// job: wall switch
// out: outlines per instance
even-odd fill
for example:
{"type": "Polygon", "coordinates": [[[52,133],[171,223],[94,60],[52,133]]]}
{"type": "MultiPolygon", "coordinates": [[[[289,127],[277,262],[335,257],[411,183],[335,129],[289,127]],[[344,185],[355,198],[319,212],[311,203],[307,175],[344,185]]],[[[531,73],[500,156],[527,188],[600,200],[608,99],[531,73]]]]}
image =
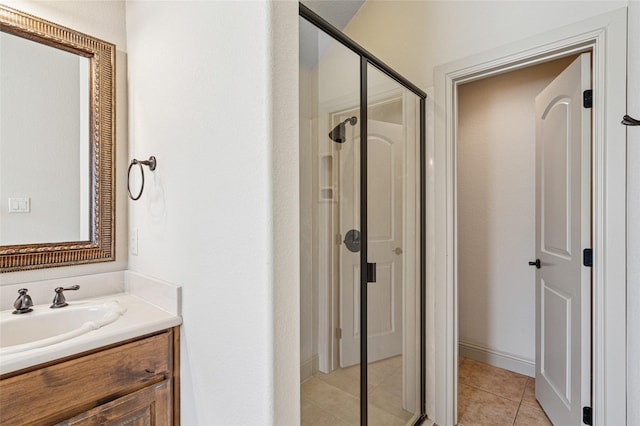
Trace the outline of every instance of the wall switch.
{"type": "Polygon", "coordinates": [[[30,198],[26,197],[26,198],[8,198],[9,213],[30,213],[30,198]]]}
{"type": "Polygon", "coordinates": [[[135,228],[130,231],[130,253],[133,255],[137,256],[138,254],[138,230],[139,229],[135,228]]]}

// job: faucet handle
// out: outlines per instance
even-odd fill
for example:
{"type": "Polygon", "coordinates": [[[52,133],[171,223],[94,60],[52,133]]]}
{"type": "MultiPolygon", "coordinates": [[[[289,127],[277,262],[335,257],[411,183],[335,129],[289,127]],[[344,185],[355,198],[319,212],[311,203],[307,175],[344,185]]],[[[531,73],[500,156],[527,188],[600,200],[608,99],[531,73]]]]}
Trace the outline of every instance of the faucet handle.
{"type": "Polygon", "coordinates": [[[64,295],[62,291],[75,290],[81,289],[79,285],[75,285],[67,288],[59,287],[55,288],[55,295],[52,304],[49,308],[59,308],[67,306],[68,304],[64,295]]]}
{"type": "Polygon", "coordinates": [[[31,297],[27,293],[29,289],[23,288],[18,290],[19,295],[13,305],[15,309],[12,314],[21,314],[31,312],[33,304],[31,297]]]}

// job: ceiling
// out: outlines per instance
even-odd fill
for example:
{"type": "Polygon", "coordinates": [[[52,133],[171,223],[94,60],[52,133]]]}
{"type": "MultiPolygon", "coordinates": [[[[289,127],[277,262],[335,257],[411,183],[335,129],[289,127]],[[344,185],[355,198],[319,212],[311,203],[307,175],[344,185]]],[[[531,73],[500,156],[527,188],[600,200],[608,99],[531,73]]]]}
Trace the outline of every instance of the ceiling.
{"type": "MultiPolygon", "coordinates": [[[[302,0],[301,3],[323,18],[339,30],[343,30],[364,3],[365,0],[302,0]]],[[[311,70],[318,63],[319,59],[329,46],[334,42],[332,38],[320,31],[315,27],[302,19],[300,26],[300,64],[311,70]]]]}
{"type": "Polygon", "coordinates": [[[308,7],[317,14],[337,28],[343,30],[352,18],[364,3],[365,0],[302,0],[301,3],[308,7]]]}

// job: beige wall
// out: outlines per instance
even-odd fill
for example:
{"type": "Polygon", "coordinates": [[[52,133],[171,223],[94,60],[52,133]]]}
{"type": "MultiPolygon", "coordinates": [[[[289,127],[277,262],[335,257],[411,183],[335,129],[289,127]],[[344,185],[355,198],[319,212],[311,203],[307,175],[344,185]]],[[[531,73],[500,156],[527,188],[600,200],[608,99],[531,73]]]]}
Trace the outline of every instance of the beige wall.
{"type": "Polygon", "coordinates": [[[424,89],[433,85],[433,67],[443,64],[535,35],[612,10],[626,6],[627,1],[417,1],[398,0],[381,1],[367,0],[345,29],[345,33],[415,84],[424,89]]]}
{"type": "Polygon", "coordinates": [[[459,337],[462,355],[470,347],[485,348],[486,360],[497,366],[533,375],[535,362],[535,270],[526,263],[535,258],[535,96],[574,59],[565,58],[560,60],[469,83],[459,87],[458,157],[459,337]]]}

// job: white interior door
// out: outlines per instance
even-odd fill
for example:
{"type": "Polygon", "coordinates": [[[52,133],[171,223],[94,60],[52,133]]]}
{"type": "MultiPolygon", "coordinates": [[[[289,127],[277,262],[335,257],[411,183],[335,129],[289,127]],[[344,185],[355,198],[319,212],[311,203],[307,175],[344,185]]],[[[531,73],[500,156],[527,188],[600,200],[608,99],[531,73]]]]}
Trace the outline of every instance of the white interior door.
{"type": "Polygon", "coordinates": [[[591,110],[583,106],[583,92],[591,87],[590,54],[586,53],[580,56],[536,97],[536,254],[541,263],[536,275],[536,398],[554,425],[582,425],[582,406],[590,406],[590,298],[591,270],[583,265],[583,249],[590,248],[591,216],[590,154],[591,110]]]}
{"type": "MultiPolygon", "coordinates": [[[[403,167],[403,126],[398,124],[369,120],[367,148],[368,156],[368,261],[376,264],[376,283],[368,283],[368,361],[373,362],[402,353],[402,264],[403,248],[402,233],[404,172],[403,167]]],[[[340,245],[340,320],[342,332],[340,343],[340,366],[345,367],[360,363],[360,253],[349,251],[344,243],[340,245]]],[[[359,230],[359,178],[360,174],[359,135],[357,131],[354,143],[343,143],[340,152],[340,227],[343,238],[350,229],[359,230]]]]}

